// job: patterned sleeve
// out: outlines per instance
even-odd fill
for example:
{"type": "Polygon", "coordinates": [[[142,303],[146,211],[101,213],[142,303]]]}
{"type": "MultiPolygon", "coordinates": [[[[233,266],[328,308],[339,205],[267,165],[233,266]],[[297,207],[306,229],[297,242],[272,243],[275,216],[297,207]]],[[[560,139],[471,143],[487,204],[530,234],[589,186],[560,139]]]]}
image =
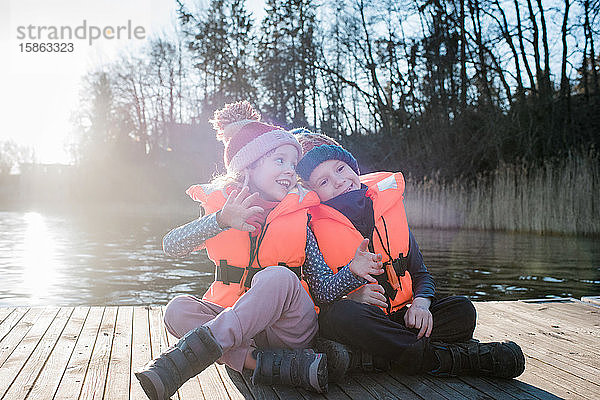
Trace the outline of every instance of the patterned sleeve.
{"type": "Polygon", "coordinates": [[[306,259],[303,268],[303,276],[307,283],[310,289],[312,297],[317,304],[325,304],[334,302],[367,282],[361,278],[356,277],[350,270],[347,265],[334,274],[332,270],[326,263],[313,233],[309,227],[307,228],[306,259]]]}
{"type": "Polygon", "coordinates": [[[211,213],[172,230],[163,238],[163,251],[167,254],[171,256],[181,257],[189,254],[203,245],[206,240],[217,235],[225,230],[220,227],[216,219],[216,213],[211,213]]]}

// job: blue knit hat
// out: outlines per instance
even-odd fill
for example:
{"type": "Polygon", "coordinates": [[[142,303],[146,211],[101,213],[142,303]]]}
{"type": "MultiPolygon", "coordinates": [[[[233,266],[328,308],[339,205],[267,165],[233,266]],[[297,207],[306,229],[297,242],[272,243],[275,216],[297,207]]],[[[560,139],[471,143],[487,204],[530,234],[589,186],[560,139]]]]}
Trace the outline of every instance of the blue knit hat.
{"type": "Polygon", "coordinates": [[[340,146],[330,145],[322,145],[313,148],[304,154],[303,158],[298,163],[296,167],[296,172],[304,181],[308,181],[314,169],[322,163],[329,160],[339,160],[344,162],[350,166],[358,175],[360,175],[358,163],[352,154],[340,146]]]}

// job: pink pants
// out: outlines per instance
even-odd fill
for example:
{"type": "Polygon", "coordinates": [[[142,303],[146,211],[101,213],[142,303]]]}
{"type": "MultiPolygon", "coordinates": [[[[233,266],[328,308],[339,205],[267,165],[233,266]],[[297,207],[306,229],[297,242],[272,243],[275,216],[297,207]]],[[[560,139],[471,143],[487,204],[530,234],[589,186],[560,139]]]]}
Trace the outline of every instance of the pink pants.
{"type": "Polygon", "coordinates": [[[218,362],[226,364],[238,371],[242,371],[247,354],[255,347],[262,348],[307,348],[318,330],[317,317],[313,303],[295,274],[285,267],[272,266],[256,274],[252,280],[251,288],[231,307],[225,308],[213,303],[188,295],[177,296],[168,303],[165,313],[164,320],[167,329],[170,333],[179,338],[189,331],[201,325],[207,326],[217,341],[223,348],[224,352],[218,362]]]}

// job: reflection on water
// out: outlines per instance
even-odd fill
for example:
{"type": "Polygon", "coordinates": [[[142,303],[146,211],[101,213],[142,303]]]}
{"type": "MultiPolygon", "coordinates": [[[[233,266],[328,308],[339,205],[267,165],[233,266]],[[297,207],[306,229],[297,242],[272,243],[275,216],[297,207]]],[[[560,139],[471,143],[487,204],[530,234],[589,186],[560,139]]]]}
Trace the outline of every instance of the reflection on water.
{"type": "MultiPolygon", "coordinates": [[[[200,253],[181,259],[168,257],[162,252],[161,239],[168,230],[187,221],[175,216],[142,216],[120,212],[86,213],[63,215],[15,212],[0,212],[0,274],[3,283],[0,287],[0,305],[34,305],[47,304],[66,305],[141,304],[164,304],[177,294],[202,294],[213,280],[213,268],[204,254],[200,253]]],[[[512,299],[594,295],[600,295],[600,241],[596,239],[471,231],[442,231],[414,228],[413,232],[417,238],[426,262],[436,281],[439,295],[465,294],[474,299],[512,299]]]]}

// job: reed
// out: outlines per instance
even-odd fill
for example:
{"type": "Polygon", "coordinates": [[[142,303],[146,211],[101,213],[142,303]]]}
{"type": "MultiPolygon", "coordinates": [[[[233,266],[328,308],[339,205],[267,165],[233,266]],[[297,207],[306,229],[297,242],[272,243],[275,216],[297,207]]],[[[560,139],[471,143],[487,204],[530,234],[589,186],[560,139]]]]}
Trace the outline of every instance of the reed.
{"type": "Polygon", "coordinates": [[[445,182],[436,175],[419,180],[408,177],[405,201],[409,223],[413,226],[443,228],[457,228],[545,233],[600,235],[600,158],[598,152],[593,149],[571,153],[566,158],[550,160],[538,165],[527,162],[502,165],[491,173],[479,175],[468,182],[462,179],[445,182]]]}

